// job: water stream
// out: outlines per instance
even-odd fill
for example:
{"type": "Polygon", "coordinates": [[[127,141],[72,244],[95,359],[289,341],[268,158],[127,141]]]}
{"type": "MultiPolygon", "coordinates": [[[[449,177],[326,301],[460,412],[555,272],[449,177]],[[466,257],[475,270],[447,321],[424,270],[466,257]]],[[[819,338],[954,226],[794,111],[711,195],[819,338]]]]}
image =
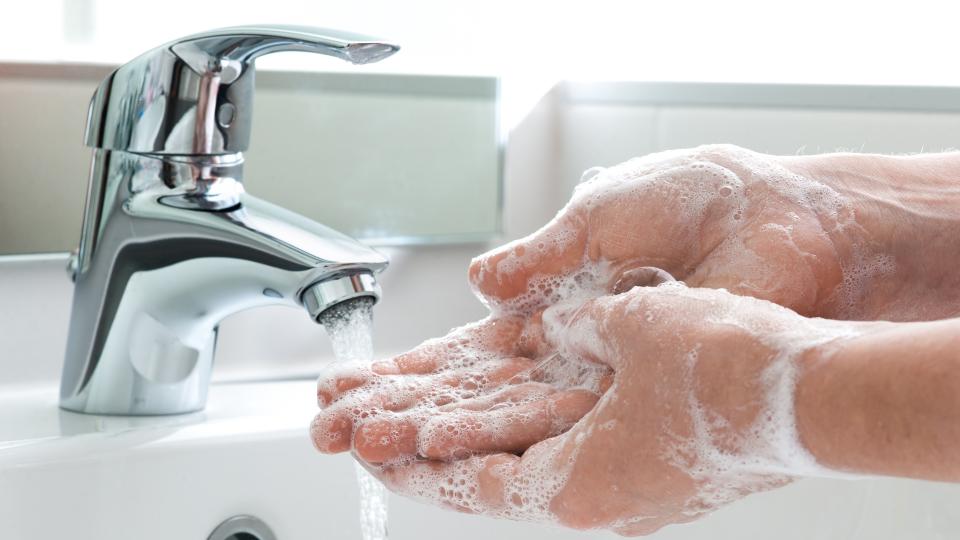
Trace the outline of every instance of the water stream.
{"type": "MultiPolygon", "coordinates": [[[[372,331],[372,300],[367,298],[358,298],[331,308],[322,314],[321,320],[331,340],[337,362],[370,363],[373,358],[372,331]]],[[[387,540],[387,489],[359,464],[355,464],[361,502],[360,507],[360,518],[361,532],[363,540],[387,540]]]]}

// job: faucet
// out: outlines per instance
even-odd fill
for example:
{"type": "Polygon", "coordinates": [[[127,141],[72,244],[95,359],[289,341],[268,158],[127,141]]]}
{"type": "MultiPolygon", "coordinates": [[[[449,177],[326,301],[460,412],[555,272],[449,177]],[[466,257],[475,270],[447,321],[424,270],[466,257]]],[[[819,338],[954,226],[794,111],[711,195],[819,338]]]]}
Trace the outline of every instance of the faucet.
{"type": "Polygon", "coordinates": [[[380,291],[375,275],[389,264],[383,255],[332,229],[245,193],[243,186],[243,152],[249,147],[256,58],[267,53],[293,50],[320,53],[358,64],[380,61],[398,51],[399,46],[351,33],[311,27],[270,25],[226,28],[184,37],[147,52],[115,70],[97,87],[89,107],[85,137],[93,155],[79,247],[68,267],[75,286],[60,394],[61,408],[91,414],[143,415],[180,414],[204,408],[220,322],[228,315],[255,306],[278,304],[302,307],[312,319],[321,323],[325,310],[355,299],[379,299],[380,291]]]}

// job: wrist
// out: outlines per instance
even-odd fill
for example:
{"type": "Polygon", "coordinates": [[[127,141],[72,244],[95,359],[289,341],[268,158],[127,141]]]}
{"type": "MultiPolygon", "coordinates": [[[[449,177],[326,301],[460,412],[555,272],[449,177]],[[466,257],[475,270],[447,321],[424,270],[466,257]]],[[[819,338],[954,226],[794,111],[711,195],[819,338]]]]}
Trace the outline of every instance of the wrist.
{"type": "Polygon", "coordinates": [[[960,459],[955,450],[960,441],[960,359],[956,353],[960,344],[960,319],[917,323],[853,323],[858,335],[810,347],[799,359],[797,384],[794,397],[797,431],[801,443],[821,467],[836,471],[944,480],[960,479],[960,459]]]}

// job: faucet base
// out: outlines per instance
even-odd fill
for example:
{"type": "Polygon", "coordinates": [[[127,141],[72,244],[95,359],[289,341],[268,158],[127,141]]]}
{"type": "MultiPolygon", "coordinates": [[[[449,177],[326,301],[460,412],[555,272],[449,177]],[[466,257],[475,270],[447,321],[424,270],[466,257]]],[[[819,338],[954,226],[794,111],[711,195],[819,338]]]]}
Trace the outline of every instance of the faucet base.
{"type": "Polygon", "coordinates": [[[140,312],[128,327],[129,335],[126,351],[122,351],[108,342],[98,367],[99,373],[94,373],[82,391],[73,394],[61,389],[60,408],[85,414],[138,416],[183,414],[201,410],[205,407],[217,336],[217,327],[210,332],[201,347],[193,348],[183,343],[163,325],[148,315],[140,312]]]}

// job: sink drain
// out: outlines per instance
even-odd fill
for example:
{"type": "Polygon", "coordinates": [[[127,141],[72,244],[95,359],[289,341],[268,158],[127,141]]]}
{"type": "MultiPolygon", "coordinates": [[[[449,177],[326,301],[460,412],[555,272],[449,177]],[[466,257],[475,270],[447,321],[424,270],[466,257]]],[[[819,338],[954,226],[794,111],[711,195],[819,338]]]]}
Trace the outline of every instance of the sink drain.
{"type": "Polygon", "coordinates": [[[261,520],[253,516],[245,515],[237,515],[229,518],[221,523],[212,531],[207,540],[277,540],[271,529],[261,520]]]}

